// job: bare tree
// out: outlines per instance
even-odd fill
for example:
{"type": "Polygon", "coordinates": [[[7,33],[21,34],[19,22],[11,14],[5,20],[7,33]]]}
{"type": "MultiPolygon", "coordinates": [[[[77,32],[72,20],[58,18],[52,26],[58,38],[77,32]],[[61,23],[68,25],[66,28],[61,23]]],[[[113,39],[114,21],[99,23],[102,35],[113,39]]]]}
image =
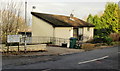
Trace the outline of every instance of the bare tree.
{"type": "Polygon", "coordinates": [[[10,2],[5,6],[7,7],[3,6],[5,7],[1,10],[0,11],[0,15],[2,19],[0,19],[1,23],[1,26],[0,27],[3,29],[0,29],[2,34],[1,37],[2,35],[2,42],[6,42],[7,35],[16,34],[18,34],[18,31],[21,30],[26,29],[27,28],[27,24],[25,23],[25,19],[21,17],[21,13],[22,15],[21,11],[22,13],[21,8],[22,4],[17,5],[15,2],[10,2]]]}

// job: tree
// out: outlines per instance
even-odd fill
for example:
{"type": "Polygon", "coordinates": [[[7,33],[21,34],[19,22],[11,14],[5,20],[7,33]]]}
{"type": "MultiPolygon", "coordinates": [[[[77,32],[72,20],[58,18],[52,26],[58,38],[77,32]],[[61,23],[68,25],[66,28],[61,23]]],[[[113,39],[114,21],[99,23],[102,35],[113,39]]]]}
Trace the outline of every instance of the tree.
{"type": "Polygon", "coordinates": [[[94,24],[93,21],[93,17],[90,13],[87,19],[87,23],[88,22],[92,24],[94,24]]]}
{"type": "Polygon", "coordinates": [[[0,19],[1,23],[1,27],[0,25],[1,29],[2,27],[1,31],[2,35],[1,34],[3,42],[6,42],[7,35],[18,34],[18,31],[23,29],[27,28],[27,24],[25,22],[24,18],[21,17],[21,5],[23,4],[18,5],[20,6],[16,5],[16,3],[10,2],[12,3],[8,3],[6,7],[3,7],[5,8],[0,11],[0,17],[3,19],[0,19]]]}
{"type": "Polygon", "coordinates": [[[120,34],[119,30],[120,32],[120,19],[119,21],[120,17],[120,13],[119,15],[120,11],[120,8],[118,8],[118,4],[111,2],[109,3],[107,3],[105,7],[104,13],[101,15],[98,14],[98,15],[93,16],[90,14],[87,19],[87,23],[88,22],[95,25],[95,30],[94,35],[95,33],[94,40],[94,41],[101,42],[106,42],[104,43],[111,42],[112,39],[108,36],[112,33],[118,33],[119,32],[120,34]]]}
{"type": "Polygon", "coordinates": [[[120,4],[118,4],[118,19],[119,17],[118,22],[118,31],[120,35],[120,4]]]}
{"type": "MultiPolygon", "coordinates": [[[[114,3],[107,3],[105,7],[104,13],[99,17],[98,16],[98,15],[93,16],[90,14],[87,19],[87,23],[88,22],[95,25],[95,29],[98,30],[102,29],[106,30],[106,33],[104,34],[108,33],[106,34],[110,33],[115,32],[113,33],[118,33],[118,29],[120,24],[118,21],[119,21],[119,17],[118,13],[120,10],[118,7],[118,4],[114,3]]],[[[99,33],[100,32],[96,33],[99,34],[99,33]]]]}
{"type": "Polygon", "coordinates": [[[118,33],[118,18],[119,20],[118,16],[118,12],[119,8],[118,9],[118,4],[114,3],[107,3],[105,8],[104,15],[103,13],[102,18],[104,18],[106,20],[102,22],[105,22],[106,26],[107,24],[106,28],[108,28],[112,31],[110,32],[118,33]]]}

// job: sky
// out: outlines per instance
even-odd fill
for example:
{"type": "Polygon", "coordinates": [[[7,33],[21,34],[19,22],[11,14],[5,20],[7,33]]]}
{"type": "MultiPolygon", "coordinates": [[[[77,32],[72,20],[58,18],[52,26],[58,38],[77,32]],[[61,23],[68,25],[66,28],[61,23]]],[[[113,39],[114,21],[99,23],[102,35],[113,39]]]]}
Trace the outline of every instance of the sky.
{"type": "MultiPolygon", "coordinates": [[[[24,16],[25,10],[24,12],[25,6],[24,7],[25,1],[27,1],[27,19],[31,22],[29,22],[31,25],[32,18],[31,11],[42,13],[55,14],[60,15],[64,15],[68,16],[72,13],[75,15],[73,16],[83,20],[87,20],[86,19],[89,14],[96,15],[94,14],[98,14],[104,11],[105,7],[105,4],[108,2],[113,2],[118,3],[119,1],[120,0],[11,0],[17,4],[23,3],[24,4],[20,7],[22,7],[21,9],[23,13],[22,14],[23,18],[24,16]],[[36,8],[34,9],[31,7],[35,6],[36,8]]],[[[9,1],[10,3],[10,0],[0,0],[0,1],[3,5],[3,6],[9,1]]]]}

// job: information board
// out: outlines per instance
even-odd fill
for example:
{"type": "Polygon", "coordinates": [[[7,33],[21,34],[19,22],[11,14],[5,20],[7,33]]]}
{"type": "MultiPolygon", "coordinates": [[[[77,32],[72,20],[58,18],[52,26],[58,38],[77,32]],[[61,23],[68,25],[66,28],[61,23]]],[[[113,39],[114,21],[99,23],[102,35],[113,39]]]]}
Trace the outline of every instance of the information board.
{"type": "Polygon", "coordinates": [[[7,38],[7,42],[9,43],[20,42],[21,35],[8,35],[7,38]]]}

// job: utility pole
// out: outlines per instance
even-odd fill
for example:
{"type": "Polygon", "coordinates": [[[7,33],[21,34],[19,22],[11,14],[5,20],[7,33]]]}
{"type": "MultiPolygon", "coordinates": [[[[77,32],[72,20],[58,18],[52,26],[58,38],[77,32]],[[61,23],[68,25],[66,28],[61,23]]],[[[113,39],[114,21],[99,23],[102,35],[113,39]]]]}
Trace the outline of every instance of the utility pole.
{"type": "MultiPolygon", "coordinates": [[[[25,2],[25,24],[27,24],[27,2],[25,2]]],[[[26,44],[27,46],[26,40],[27,36],[26,35],[26,27],[25,30],[25,34],[24,43],[25,43],[24,50],[26,54],[26,44]]]]}

